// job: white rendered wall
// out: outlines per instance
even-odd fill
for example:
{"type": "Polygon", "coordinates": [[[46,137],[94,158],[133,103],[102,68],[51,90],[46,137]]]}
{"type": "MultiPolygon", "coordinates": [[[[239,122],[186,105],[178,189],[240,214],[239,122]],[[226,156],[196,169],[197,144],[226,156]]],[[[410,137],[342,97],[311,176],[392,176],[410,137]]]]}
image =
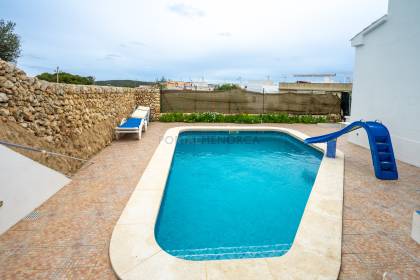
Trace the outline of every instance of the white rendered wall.
{"type": "MultiPolygon", "coordinates": [[[[387,126],[390,131],[397,159],[420,167],[420,0],[390,0],[387,21],[369,33],[363,36],[363,45],[356,47],[356,57],[354,71],[354,78],[352,98],[351,121],[360,120],[380,120],[387,126]]],[[[349,135],[349,140],[353,143],[368,147],[366,134],[359,130],[349,135]]]]}
{"type": "Polygon", "coordinates": [[[4,233],[6,230],[30,213],[70,181],[67,177],[32,160],[12,150],[0,145],[0,200],[3,201],[3,205],[0,209],[0,234],[4,233]]]}

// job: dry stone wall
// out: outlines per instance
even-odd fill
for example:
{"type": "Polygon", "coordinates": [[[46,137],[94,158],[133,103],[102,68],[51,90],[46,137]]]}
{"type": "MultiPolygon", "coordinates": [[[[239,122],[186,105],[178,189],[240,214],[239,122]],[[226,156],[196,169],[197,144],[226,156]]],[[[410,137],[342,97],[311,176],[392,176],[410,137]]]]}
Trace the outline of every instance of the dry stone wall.
{"type": "MultiPolygon", "coordinates": [[[[17,124],[20,132],[24,131],[52,147],[57,151],[70,155],[84,158],[88,158],[111,142],[113,137],[113,129],[121,119],[128,116],[136,106],[141,105],[151,107],[151,120],[158,118],[160,111],[160,95],[158,87],[150,87],[128,88],[101,86],[87,86],[51,83],[27,76],[24,72],[13,65],[0,60],[0,120],[3,125],[9,123],[17,124]]],[[[67,172],[77,169],[78,164],[71,164],[75,166],[63,171],[67,172]]]]}

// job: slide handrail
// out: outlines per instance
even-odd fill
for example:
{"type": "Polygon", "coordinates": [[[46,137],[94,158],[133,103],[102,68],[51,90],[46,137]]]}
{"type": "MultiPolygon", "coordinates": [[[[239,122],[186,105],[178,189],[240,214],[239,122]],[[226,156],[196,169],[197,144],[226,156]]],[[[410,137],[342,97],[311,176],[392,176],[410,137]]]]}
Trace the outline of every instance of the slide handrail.
{"type": "Polygon", "coordinates": [[[336,132],[320,136],[312,137],[306,139],[303,141],[307,144],[319,143],[323,143],[334,140],[341,136],[342,135],[350,132],[360,128],[362,127],[366,129],[369,129],[367,123],[363,121],[355,121],[342,129],[336,132]]]}

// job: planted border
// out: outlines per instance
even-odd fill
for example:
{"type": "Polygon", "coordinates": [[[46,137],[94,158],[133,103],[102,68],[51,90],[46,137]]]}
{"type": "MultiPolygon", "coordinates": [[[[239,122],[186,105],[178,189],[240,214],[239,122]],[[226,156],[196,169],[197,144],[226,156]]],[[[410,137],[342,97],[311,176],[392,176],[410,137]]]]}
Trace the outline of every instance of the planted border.
{"type": "Polygon", "coordinates": [[[205,123],[242,123],[246,124],[263,123],[305,123],[310,124],[323,123],[328,122],[328,118],[325,116],[299,115],[277,114],[262,114],[258,115],[248,114],[243,114],[227,115],[219,113],[209,112],[205,112],[203,113],[167,113],[161,114],[159,120],[162,122],[175,122],[198,123],[200,122],[205,123]]]}

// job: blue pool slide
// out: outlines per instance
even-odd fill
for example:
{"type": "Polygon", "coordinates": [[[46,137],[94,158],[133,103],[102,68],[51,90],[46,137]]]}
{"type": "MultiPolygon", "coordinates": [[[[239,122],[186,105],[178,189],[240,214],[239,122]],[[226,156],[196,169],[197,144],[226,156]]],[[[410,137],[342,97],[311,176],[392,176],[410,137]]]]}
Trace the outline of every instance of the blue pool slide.
{"type": "Polygon", "coordinates": [[[339,131],[324,135],[305,139],[305,143],[309,144],[318,143],[323,143],[327,142],[327,157],[335,157],[336,139],[344,134],[363,127],[366,131],[368,136],[375,174],[378,179],[387,180],[398,180],[398,172],[389,132],[387,128],[382,123],[375,121],[357,121],[350,124],[339,131]]]}

